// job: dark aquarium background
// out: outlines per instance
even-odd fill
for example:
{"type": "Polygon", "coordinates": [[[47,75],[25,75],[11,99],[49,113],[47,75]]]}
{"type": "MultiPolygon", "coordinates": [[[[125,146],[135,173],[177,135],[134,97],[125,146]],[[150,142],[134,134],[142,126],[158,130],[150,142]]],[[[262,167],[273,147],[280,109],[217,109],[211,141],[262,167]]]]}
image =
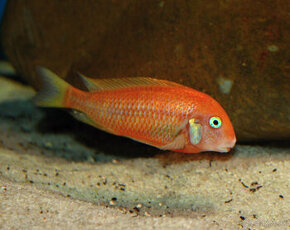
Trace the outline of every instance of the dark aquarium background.
{"type": "MultiPolygon", "coordinates": [[[[1,0],[0,3],[0,30],[1,28],[3,15],[5,8],[7,0],[1,0]]],[[[1,47],[0,52],[0,58],[3,59],[4,57],[4,55],[1,47]]]]}

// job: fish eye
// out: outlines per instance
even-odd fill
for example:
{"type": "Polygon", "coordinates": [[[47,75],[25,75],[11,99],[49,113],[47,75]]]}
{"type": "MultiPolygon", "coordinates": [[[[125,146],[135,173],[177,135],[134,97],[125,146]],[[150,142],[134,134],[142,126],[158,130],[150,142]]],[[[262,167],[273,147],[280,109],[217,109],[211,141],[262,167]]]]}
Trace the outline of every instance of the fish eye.
{"type": "Polygon", "coordinates": [[[221,119],[218,117],[211,117],[209,120],[209,122],[210,126],[214,128],[218,128],[221,127],[222,123],[221,119]]]}

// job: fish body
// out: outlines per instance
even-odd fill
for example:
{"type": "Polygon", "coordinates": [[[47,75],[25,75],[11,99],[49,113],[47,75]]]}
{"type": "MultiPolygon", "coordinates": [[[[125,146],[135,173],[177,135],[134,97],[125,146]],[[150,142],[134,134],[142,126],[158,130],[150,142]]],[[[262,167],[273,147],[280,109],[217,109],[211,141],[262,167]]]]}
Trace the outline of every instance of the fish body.
{"type": "Polygon", "coordinates": [[[81,75],[82,79],[90,91],[83,91],[72,86],[67,83],[50,71],[44,68],[39,68],[38,71],[43,80],[43,87],[36,97],[35,101],[39,106],[60,107],[69,108],[75,110],[74,115],[77,119],[110,133],[121,136],[125,136],[140,142],[154,146],[161,149],[170,150],[188,153],[196,153],[204,151],[213,151],[226,152],[235,145],[236,139],[232,125],[228,116],[222,107],[212,98],[208,95],[190,88],[173,82],[148,78],[132,78],[95,80],[89,79],[81,75]],[[222,123],[220,127],[214,127],[210,125],[218,122],[222,123]]]}

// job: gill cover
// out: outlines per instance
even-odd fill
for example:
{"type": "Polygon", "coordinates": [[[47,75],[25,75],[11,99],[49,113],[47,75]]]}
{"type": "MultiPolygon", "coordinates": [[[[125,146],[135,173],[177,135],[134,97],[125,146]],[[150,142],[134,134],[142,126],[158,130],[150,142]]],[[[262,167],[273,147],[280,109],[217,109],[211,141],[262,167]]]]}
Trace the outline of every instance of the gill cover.
{"type": "Polygon", "coordinates": [[[202,125],[197,123],[196,124],[195,119],[190,119],[189,122],[189,132],[190,140],[191,144],[195,145],[199,143],[201,139],[202,133],[201,126],[202,125]]]}

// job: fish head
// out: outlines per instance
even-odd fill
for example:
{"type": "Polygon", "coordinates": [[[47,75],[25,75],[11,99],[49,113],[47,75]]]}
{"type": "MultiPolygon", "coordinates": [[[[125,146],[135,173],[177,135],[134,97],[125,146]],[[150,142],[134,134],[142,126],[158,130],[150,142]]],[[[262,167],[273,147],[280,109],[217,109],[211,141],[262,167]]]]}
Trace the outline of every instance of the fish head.
{"type": "MultiPolygon", "coordinates": [[[[192,119],[189,119],[188,126],[188,131],[189,143],[194,149],[198,149],[200,153],[201,152],[206,151],[227,152],[231,150],[235,146],[236,138],[233,126],[227,114],[220,105],[216,102],[207,107],[207,110],[201,112],[193,115],[192,119]]],[[[190,149],[188,145],[187,149],[190,149]]]]}

